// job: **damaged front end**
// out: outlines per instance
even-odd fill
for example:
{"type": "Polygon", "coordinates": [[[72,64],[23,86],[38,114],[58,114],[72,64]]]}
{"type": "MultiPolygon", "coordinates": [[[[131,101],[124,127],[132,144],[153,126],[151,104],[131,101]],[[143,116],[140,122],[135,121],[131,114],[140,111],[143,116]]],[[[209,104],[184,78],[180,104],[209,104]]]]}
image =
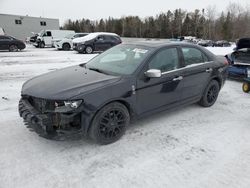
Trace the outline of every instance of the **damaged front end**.
{"type": "Polygon", "coordinates": [[[82,120],[82,115],[81,115],[83,100],[69,101],[65,101],[47,100],[25,95],[23,95],[19,102],[19,115],[23,118],[25,123],[30,129],[35,131],[41,136],[52,139],[58,139],[65,136],[78,134],[82,132],[82,128],[81,124],[82,120]]]}

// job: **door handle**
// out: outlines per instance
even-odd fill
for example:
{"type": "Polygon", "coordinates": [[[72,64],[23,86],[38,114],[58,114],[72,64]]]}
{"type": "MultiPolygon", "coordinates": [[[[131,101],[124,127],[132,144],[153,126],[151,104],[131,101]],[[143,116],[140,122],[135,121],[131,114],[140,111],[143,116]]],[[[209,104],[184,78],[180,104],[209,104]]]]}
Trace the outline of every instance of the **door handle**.
{"type": "Polygon", "coordinates": [[[205,70],[207,71],[205,72],[209,73],[213,71],[213,69],[211,68],[209,68],[205,70]]]}
{"type": "Polygon", "coordinates": [[[175,78],[174,77],[173,81],[179,81],[183,79],[183,76],[179,76],[175,78]]]}

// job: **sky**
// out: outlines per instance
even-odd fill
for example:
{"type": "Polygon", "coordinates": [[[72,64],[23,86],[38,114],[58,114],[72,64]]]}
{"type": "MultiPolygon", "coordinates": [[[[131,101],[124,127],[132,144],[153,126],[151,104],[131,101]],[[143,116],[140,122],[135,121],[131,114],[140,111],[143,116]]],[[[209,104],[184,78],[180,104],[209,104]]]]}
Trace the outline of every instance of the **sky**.
{"type": "Polygon", "coordinates": [[[173,10],[179,8],[189,11],[197,9],[207,8],[209,6],[216,6],[217,11],[221,11],[226,9],[227,5],[231,2],[235,2],[239,3],[244,6],[249,5],[249,0],[239,0],[241,1],[233,0],[121,0],[104,0],[106,1],[98,0],[43,0],[39,1],[35,0],[0,0],[0,13],[5,14],[27,15],[32,16],[39,16],[51,18],[59,18],[61,26],[67,19],[76,19],[87,18],[93,20],[98,20],[102,18],[107,18],[110,16],[115,18],[119,18],[122,16],[127,16],[134,15],[139,16],[143,18],[149,16],[154,16],[162,12],[166,12],[168,10],[173,10]]]}

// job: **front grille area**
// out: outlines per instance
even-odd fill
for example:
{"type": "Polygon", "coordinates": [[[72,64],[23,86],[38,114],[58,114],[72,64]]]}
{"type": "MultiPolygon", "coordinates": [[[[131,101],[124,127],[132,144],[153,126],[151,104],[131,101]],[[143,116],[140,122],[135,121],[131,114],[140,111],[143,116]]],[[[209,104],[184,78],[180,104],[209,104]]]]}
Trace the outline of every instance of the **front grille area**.
{"type": "Polygon", "coordinates": [[[57,101],[47,100],[29,96],[23,96],[19,102],[19,112],[20,116],[24,119],[25,125],[32,130],[38,132],[40,136],[47,137],[49,134],[51,139],[55,135],[57,136],[77,134],[81,132],[81,113],[55,113],[54,111],[55,107],[64,104],[63,101],[57,101]]]}
{"type": "Polygon", "coordinates": [[[30,96],[24,96],[21,98],[28,100],[28,101],[31,105],[33,107],[38,111],[42,113],[46,112],[50,112],[55,110],[56,106],[61,106],[63,105],[63,101],[59,101],[49,100],[38,98],[30,96]]]}

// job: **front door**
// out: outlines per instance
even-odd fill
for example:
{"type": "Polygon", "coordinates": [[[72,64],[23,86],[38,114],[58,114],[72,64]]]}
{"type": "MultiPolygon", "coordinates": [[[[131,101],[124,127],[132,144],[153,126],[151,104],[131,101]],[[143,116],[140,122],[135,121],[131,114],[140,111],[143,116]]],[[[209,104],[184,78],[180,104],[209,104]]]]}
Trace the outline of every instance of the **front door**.
{"type": "Polygon", "coordinates": [[[183,71],[180,67],[180,62],[177,48],[166,48],[162,49],[151,58],[146,66],[146,69],[142,72],[152,69],[156,69],[161,70],[162,74],[161,78],[147,78],[143,75],[138,77],[137,84],[136,92],[137,108],[137,112],[139,115],[168,105],[172,105],[179,102],[181,95],[182,83],[181,85],[183,71]]]}
{"type": "Polygon", "coordinates": [[[52,35],[51,31],[46,31],[46,33],[44,33],[43,38],[44,42],[46,46],[52,46],[52,35]]]}
{"type": "Polygon", "coordinates": [[[109,48],[110,44],[108,42],[107,44],[106,37],[102,35],[101,35],[97,37],[94,44],[95,47],[95,51],[104,51],[109,48]]]}

